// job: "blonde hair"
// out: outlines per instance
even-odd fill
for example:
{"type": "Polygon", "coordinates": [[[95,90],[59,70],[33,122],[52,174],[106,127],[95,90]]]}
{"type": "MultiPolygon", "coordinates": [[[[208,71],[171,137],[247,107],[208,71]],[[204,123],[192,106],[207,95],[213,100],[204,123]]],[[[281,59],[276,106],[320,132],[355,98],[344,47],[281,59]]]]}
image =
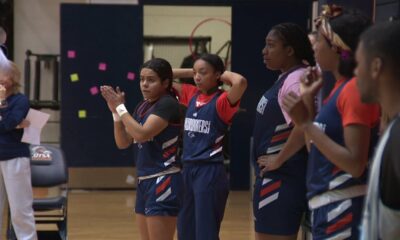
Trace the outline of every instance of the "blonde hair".
{"type": "Polygon", "coordinates": [[[12,83],[12,93],[17,93],[20,91],[21,83],[20,84],[21,78],[21,73],[17,66],[14,62],[10,61],[9,61],[5,64],[0,64],[0,74],[2,74],[10,78],[10,79],[12,83]]]}

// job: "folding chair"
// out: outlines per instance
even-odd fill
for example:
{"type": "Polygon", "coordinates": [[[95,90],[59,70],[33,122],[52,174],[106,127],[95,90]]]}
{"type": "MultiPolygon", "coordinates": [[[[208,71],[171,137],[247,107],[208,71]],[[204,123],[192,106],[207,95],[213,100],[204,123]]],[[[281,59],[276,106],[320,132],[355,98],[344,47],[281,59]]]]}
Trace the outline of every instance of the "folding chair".
{"type": "MultiPolygon", "coordinates": [[[[62,150],[56,147],[48,145],[30,145],[31,155],[31,164],[32,186],[39,188],[52,188],[56,187],[60,189],[58,196],[47,196],[33,199],[33,208],[35,212],[35,218],[36,224],[55,224],[57,227],[59,237],[63,240],[67,240],[67,214],[68,192],[67,184],[68,182],[68,171],[62,150]]],[[[11,221],[9,221],[8,238],[10,240],[16,239],[15,236],[11,221]]]]}

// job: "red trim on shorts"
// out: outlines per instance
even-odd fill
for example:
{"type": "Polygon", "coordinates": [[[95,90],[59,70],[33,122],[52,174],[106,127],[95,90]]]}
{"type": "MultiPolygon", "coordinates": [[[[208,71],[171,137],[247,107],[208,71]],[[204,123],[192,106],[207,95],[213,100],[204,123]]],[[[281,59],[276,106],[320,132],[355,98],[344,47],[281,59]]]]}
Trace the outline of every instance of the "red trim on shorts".
{"type": "Polygon", "coordinates": [[[282,180],[278,181],[266,187],[260,191],[260,197],[262,197],[275,190],[281,187],[282,181],[280,181],[282,180]]]}
{"type": "Polygon", "coordinates": [[[156,192],[157,196],[160,192],[164,191],[167,186],[170,185],[171,180],[171,176],[169,176],[163,183],[156,188],[156,192]]]}
{"type": "Polygon", "coordinates": [[[334,224],[330,226],[326,229],[326,234],[330,234],[337,231],[338,230],[342,228],[352,222],[353,218],[353,214],[351,213],[348,214],[334,224]]]}

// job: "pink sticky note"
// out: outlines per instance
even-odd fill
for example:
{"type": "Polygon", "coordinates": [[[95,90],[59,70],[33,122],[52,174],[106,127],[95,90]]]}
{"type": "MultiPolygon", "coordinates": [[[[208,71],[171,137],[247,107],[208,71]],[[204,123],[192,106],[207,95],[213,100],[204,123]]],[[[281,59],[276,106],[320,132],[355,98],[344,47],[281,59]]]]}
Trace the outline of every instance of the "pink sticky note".
{"type": "Polygon", "coordinates": [[[68,58],[75,58],[76,56],[76,52],[73,50],[69,50],[67,53],[68,58]]]}
{"type": "Polygon", "coordinates": [[[99,90],[97,86],[94,86],[90,88],[90,93],[93,95],[95,95],[99,93],[99,90]]]}
{"type": "Polygon", "coordinates": [[[127,79],[132,80],[136,79],[135,78],[135,73],[131,72],[128,72],[127,77],[127,79]]]}
{"type": "Polygon", "coordinates": [[[105,63],[99,63],[99,67],[98,67],[100,71],[105,71],[107,68],[107,64],[105,63]]]}

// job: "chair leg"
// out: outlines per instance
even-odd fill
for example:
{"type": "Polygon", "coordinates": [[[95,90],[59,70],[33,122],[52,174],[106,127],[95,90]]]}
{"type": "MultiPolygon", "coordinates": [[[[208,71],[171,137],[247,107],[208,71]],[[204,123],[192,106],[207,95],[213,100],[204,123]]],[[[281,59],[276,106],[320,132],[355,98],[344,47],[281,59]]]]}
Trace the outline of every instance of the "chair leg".
{"type": "Polygon", "coordinates": [[[59,235],[62,240],[66,240],[68,239],[67,234],[67,217],[65,217],[63,221],[58,223],[57,224],[59,232],[59,235]]]}

